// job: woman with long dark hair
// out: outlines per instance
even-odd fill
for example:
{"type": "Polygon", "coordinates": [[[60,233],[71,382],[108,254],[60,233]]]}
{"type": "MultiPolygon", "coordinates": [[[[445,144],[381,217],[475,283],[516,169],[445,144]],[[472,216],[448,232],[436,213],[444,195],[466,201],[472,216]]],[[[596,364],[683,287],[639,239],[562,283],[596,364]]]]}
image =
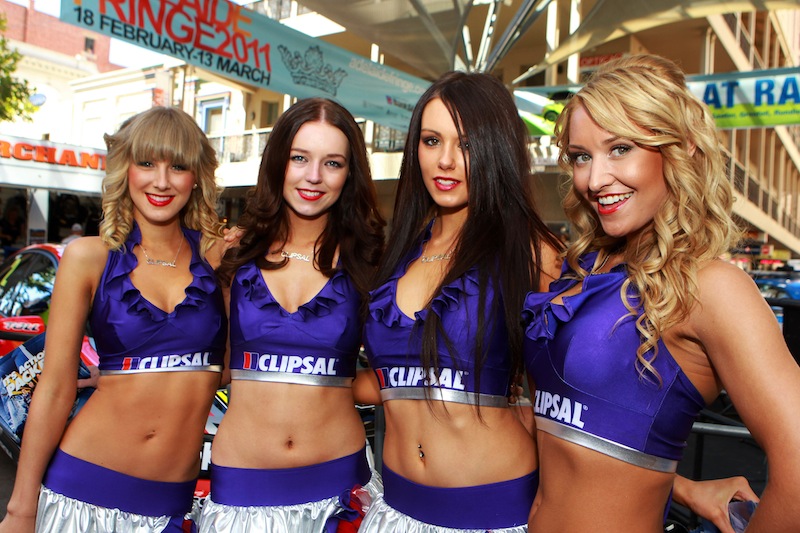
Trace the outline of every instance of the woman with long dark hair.
{"type": "Polygon", "coordinates": [[[497,79],[485,74],[449,73],[434,83],[422,96],[413,113],[403,159],[391,233],[371,296],[365,332],[365,346],[386,413],[386,435],[383,453],[385,496],[373,505],[361,527],[366,533],[456,531],[525,531],[537,483],[535,442],[507,405],[512,377],[521,372],[523,331],[518,319],[525,294],[532,287],[546,287],[556,273],[556,256],[560,244],[535,212],[532,201],[527,133],[509,92],[497,79]]]}
{"type": "Polygon", "coordinates": [[[351,385],[356,374],[356,361],[361,342],[362,306],[383,245],[383,221],[378,212],[363,136],[353,117],[340,105],[328,99],[315,98],[298,101],[277,120],[264,151],[257,184],[251,191],[239,227],[240,245],[227,253],[217,273],[225,286],[230,286],[230,405],[214,439],[210,501],[205,505],[200,523],[200,532],[252,532],[322,533],[336,527],[337,521],[358,521],[360,512],[381,490],[380,480],[368,464],[364,426],[354,405],[351,385]]]}

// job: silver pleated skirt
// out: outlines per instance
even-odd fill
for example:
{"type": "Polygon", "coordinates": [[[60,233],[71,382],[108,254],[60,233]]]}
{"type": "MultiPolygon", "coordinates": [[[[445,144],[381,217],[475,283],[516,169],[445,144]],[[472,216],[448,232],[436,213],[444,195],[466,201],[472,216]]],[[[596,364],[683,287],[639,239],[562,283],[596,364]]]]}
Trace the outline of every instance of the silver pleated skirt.
{"type": "Polygon", "coordinates": [[[40,491],[39,504],[36,521],[36,531],[42,533],[152,533],[181,532],[182,517],[160,516],[156,517],[127,512],[114,508],[106,508],[74,499],[54,492],[43,486],[40,491]]]}

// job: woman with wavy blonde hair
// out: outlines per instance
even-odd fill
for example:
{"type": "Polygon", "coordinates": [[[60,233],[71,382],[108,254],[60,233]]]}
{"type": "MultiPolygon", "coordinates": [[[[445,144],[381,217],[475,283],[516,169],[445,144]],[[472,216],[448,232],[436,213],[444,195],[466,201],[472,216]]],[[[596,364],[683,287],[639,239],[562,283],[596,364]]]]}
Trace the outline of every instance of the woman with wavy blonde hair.
{"type": "MultiPolygon", "coordinates": [[[[688,91],[683,73],[674,63],[654,55],[637,55],[606,63],[567,105],[556,126],[561,163],[573,180],[563,205],[577,236],[567,251],[561,279],[551,285],[550,292],[529,294],[526,301],[526,366],[536,386],[534,407],[540,458],[540,485],[529,525],[532,531],[582,532],[601,524],[620,532],[661,532],[677,467],[697,413],[725,388],[754,437],[767,453],[772,469],[762,500],[747,531],[794,531],[800,520],[800,509],[795,496],[800,485],[800,462],[795,451],[800,444],[800,433],[790,421],[800,407],[800,370],[789,353],[773,315],[747,274],[719,258],[733,246],[739,233],[731,217],[732,194],[713,119],[705,106],[688,91]]],[[[754,499],[754,494],[735,493],[737,499],[754,499]]]]}
{"type": "Polygon", "coordinates": [[[221,227],[214,210],[218,191],[214,178],[216,159],[213,148],[193,119],[178,109],[154,108],[127,119],[116,134],[106,136],[108,154],[103,203],[105,217],[99,237],[83,237],[71,242],[64,252],[55,282],[47,332],[44,368],[37,385],[27,421],[14,490],[0,531],[183,532],[184,517],[191,509],[204,427],[215,389],[219,386],[227,334],[227,321],[222,294],[213,272],[221,257],[221,227]],[[87,319],[96,343],[100,374],[95,392],[67,427],[67,419],[76,396],[75,380],[87,319]]]}

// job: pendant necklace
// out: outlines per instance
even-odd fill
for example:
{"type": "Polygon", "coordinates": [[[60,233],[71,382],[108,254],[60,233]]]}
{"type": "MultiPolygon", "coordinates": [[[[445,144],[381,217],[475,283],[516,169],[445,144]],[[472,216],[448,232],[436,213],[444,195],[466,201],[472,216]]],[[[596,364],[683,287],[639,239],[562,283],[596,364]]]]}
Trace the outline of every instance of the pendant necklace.
{"type": "Polygon", "coordinates": [[[274,253],[280,253],[281,258],[292,259],[297,259],[306,262],[310,262],[311,260],[310,255],[302,254],[294,252],[288,252],[282,249],[280,251],[274,253]]]}
{"type": "Polygon", "coordinates": [[[177,252],[174,258],[171,262],[159,259],[151,259],[148,254],[145,247],[140,243],[139,244],[144,254],[146,260],[146,264],[150,265],[161,266],[167,267],[176,268],[176,262],[182,249],[183,244],[184,240],[183,235],[177,252]]]}
{"type": "Polygon", "coordinates": [[[428,241],[424,244],[422,254],[420,258],[421,263],[430,263],[438,261],[447,261],[451,259],[453,253],[456,246],[455,244],[446,252],[442,254],[437,254],[429,256],[425,255],[425,249],[430,241],[428,241]]]}

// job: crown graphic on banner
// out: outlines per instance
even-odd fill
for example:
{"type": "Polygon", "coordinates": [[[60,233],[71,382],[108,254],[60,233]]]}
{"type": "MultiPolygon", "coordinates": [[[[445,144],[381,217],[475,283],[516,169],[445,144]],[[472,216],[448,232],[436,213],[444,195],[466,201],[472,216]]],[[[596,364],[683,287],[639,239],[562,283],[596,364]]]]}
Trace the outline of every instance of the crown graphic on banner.
{"type": "Polygon", "coordinates": [[[310,46],[302,56],[298,51],[291,52],[285,45],[278,45],[283,63],[289,71],[295,84],[316,88],[335,96],[342,81],[347,75],[346,71],[340,68],[333,70],[332,66],[324,62],[323,54],[319,46],[310,46]]]}

